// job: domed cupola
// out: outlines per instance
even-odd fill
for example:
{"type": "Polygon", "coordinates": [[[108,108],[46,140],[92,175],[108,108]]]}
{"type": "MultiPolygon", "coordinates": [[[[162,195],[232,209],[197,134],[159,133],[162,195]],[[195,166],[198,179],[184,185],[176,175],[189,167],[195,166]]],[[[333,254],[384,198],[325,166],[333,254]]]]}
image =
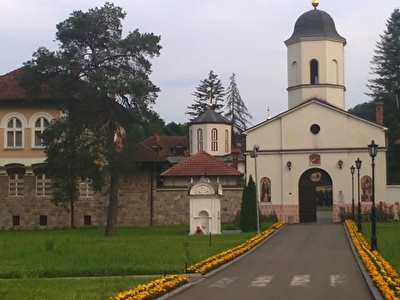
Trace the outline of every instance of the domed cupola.
{"type": "Polygon", "coordinates": [[[285,43],[287,45],[304,40],[311,40],[316,38],[318,39],[322,38],[329,39],[346,44],[346,40],[337,33],[334,22],[331,16],[327,13],[320,10],[314,9],[305,13],[298,18],[295,24],[293,34],[285,43]]]}
{"type": "Polygon", "coordinates": [[[227,119],[216,112],[210,106],[210,108],[193,120],[188,124],[189,128],[189,141],[190,155],[193,155],[199,152],[204,151],[214,156],[223,156],[231,153],[231,137],[232,123],[227,119]]]}
{"type": "Polygon", "coordinates": [[[296,21],[293,32],[290,38],[285,41],[288,51],[288,98],[289,108],[295,107],[303,102],[313,98],[318,98],[338,107],[344,109],[344,47],[346,43],[346,39],[339,35],[336,29],[335,24],[331,16],[326,12],[316,9],[318,1],[313,0],[314,9],[302,14],[296,21]]]}

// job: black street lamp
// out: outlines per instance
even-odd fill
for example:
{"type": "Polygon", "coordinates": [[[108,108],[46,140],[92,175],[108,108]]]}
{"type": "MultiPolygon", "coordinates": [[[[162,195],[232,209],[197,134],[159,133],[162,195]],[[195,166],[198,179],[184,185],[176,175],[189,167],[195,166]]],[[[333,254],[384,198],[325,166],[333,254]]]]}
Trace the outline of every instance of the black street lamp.
{"type": "Polygon", "coordinates": [[[372,169],[372,204],[371,215],[372,227],[371,246],[371,251],[376,250],[378,249],[377,245],[376,230],[376,217],[375,196],[375,157],[377,154],[378,145],[372,140],[371,144],[368,145],[368,148],[369,154],[372,159],[372,165],[371,163],[372,169]]]}
{"type": "Polygon", "coordinates": [[[360,171],[362,162],[358,157],[357,160],[355,162],[357,171],[358,179],[358,217],[357,228],[358,232],[362,232],[361,221],[361,211],[360,194],[360,171]]]}
{"type": "Polygon", "coordinates": [[[354,178],[355,168],[353,164],[350,168],[350,170],[352,178],[352,219],[354,222],[355,218],[355,214],[354,197],[354,178]]]}
{"type": "Polygon", "coordinates": [[[257,156],[257,152],[259,149],[259,145],[255,144],[253,147],[253,151],[250,152],[252,158],[254,158],[255,168],[255,176],[256,194],[256,214],[257,228],[257,232],[260,233],[260,225],[259,206],[259,195],[258,188],[257,169],[257,164],[256,160],[257,156]]]}

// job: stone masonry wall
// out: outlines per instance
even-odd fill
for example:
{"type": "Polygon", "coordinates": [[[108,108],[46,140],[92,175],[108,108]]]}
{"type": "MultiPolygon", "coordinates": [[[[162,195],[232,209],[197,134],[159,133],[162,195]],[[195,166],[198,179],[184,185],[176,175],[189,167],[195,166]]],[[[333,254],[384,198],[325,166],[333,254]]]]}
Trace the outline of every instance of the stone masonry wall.
{"type": "MultiPolygon", "coordinates": [[[[151,177],[149,172],[143,170],[131,178],[125,179],[120,183],[124,186],[119,190],[118,226],[146,226],[151,224],[151,208],[153,212],[152,225],[189,224],[189,198],[187,189],[156,189],[154,179],[153,188],[151,192],[151,177]]],[[[8,176],[0,176],[0,229],[66,228],[70,226],[70,213],[65,207],[53,205],[50,198],[36,196],[35,185],[35,176],[26,174],[24,182],[24,196],[18,197],[9,197],[8,176]],[[47,225],[40,225],[41,216],[47,218],[47,225]],[[19,225],[14,226],[15,218],[19,218],[19,225]]],[[[86,226],[84,220],[90,220],[90,226],[104,227],[107,219],[108,195],[105,191],[95,195],[94,197],[82,198],[75,203],[75,226],[80,227],[86,226]]],[[[242,193],[242,188],[230,188],[223,191],[223,195],[221,199],[221,216],[223,222],[231,221],[240,208],[242,193]]]]}

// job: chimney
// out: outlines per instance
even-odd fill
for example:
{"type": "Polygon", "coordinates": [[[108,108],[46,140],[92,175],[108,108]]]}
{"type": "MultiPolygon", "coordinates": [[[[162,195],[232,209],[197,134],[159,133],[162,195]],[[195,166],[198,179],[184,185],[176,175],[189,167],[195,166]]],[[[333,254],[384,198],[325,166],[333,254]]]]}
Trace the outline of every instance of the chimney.
{"type": "Polygon", "coordinates": [[[160,135],[159,135],[156,133],[154,133],[154,137],[156,142],[159,143],[161,140],[160,135]]]}
{"type": "Polygon", "coordinates": [[[375,102],[375,107],[376,119],[376,123],[380,125],[383,125],[383,120],[384,122],[383,115],[383,102],[382,102],[378,101],[380,102],[375,102]]]}
{"type": "Polygon", "coordinates": [[[238,149],[233,149],[231,153],[232,155],[232,167],[236,169],[237,171],[238,169],[238,157],[239,151],[236,150],[238,149]]]}

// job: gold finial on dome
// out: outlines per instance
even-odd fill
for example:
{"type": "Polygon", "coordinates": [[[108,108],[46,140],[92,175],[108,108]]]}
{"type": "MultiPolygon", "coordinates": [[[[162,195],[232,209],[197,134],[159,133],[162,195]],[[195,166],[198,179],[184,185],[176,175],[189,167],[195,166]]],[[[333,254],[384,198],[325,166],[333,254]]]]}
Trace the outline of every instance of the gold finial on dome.
{"type": "Polygon", "coordinates": [[[312,5],[314,8],[315,10],[319,4],[319,0],[312,0],[312,5]]]}

